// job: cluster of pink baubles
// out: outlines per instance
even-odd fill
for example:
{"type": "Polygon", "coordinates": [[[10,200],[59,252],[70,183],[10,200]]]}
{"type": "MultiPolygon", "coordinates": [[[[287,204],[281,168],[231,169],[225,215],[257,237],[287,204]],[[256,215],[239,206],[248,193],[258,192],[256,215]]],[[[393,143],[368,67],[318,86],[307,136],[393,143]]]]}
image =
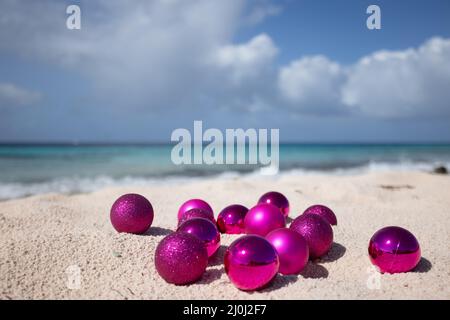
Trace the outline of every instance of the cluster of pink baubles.
{"type": "MultiPolygon", "coordinates": [[[[256,205],[249,210],[245,206],[234,204],[226,207],[219,214],[216,221],[212,208],[208,203],[200,199],[191,199],[182,204],[178,211],[178,226],[176,232],[168,235],[158,245],[155,252],[155,266],[158,273],[165,281],[178,285],[188,284],[197,281],[205,272],[210,258],[215,254],[220,246],[221,233],[232,234],[246,234],[233,242],[227,249],[224,256],[225,271],[232,283],[241,290],[256,290],[264,287],[279,273],[286,275],[300,273],[306,265],[309,259],[316,259],[326,254],[331,248],[333,241],[333,226],[337,226],[337,220],[333,210],[323,205],[314,205],[308,208],[286,228],[286,220],[289,214],[289,200],[280,192],[268,192],[261,197],[256,205]]],[[[408,231],[399,227],[386,227],[375,233],[369,242],[369,255],[372,262],[380,271],[389,273],[406,272],[414,268],[420,260],[420,247],[415,237],[408,231]]],[[[117,199],[111,209],[110,215],[112,224],[117,231],[138,234],[146,232],[153,222],[153,209],[151,204],[145,197],[135,194],[126,194],[117,199]]]]}

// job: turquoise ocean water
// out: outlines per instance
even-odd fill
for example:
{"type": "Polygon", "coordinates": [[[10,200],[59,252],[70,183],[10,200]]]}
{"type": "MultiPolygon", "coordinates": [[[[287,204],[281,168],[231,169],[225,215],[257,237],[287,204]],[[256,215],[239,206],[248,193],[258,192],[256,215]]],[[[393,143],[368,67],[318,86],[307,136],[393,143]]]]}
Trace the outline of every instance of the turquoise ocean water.
{"type": "MultiPolygon", "coordinates": [[[[16,198],[35,194],[52,192],[73,193],[93,191],[103,187],[121,185],[144,185],[157,182],[185,179],[199,179],[216,175],[248,175],[261,173],[260,167],[253,165],[189,165],[175,166],[171,160],[172,145],[92,145],[86,146],[64,145],[0,145],[0,199],[16,198]]],[[[450,144],[415,145],[409,144],[285,144],[280,146],[280,170],[278,174],[304,174],[322,172],[332,174],[353,174],[374,171],[405,170],[429,170],[438,165],[450,166],[450,144]]]]}

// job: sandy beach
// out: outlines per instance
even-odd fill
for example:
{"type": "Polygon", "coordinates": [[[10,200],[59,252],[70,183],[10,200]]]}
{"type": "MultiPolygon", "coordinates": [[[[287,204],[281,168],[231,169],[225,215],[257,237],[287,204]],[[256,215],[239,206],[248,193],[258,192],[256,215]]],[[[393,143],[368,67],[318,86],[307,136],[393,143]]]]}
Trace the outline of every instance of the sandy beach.
{"type": "Polygon", "coordinates": [[[398,173],[374,173],[350,176],[314,175],[224,178],[137,188],[110,188],[87,194],[68,195],[50,194],[0,202],[0,299],[252,299],[450,299],[450,250],[450,179],[448,175],[438,175],[422,172],[402,172],[398,173]],[[239,235],[222,235],[222,246],[200,281],[188,286],[176,286],[165,283],[158,275],[154,267],[154,250],[160,240],[175,229],[178,206],[189,198],[198,197],[207,200],[217,213],[226,205],[238,203],[251,207],[261,194],[270,190],[276,190],[285,194],[291,202],[291,218],[298,216],[307,206],[317,203],[326,204],[334,210],[338,218],[338,226],[334,228],[334,244],[327,256],[308,264],[305,270],[298,276],[277,276],[270,286],[260,291],[250,293],[241,291],[232,285],[224,271],[222,259],[225,249],[239,235]],[[414,271],[406,274],[382,275],[373,270],[367,254],[367,245],[372,234],[380,228],[389,225],[401,226],[413,232],[421,244],[422,260],[414,271]],[[153,225],[145,235],[118,234],[111,225],[109,218],[110,207],[117,197],[128,192],[140,193],[150,199],[155,211],[153,225]]]}

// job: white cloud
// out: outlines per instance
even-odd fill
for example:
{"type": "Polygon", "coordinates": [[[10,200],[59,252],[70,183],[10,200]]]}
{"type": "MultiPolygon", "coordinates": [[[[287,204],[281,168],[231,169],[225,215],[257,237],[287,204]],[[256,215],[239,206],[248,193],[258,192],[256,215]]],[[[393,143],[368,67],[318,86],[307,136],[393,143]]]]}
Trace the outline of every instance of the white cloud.
{"type": "Polygon", "coordinates": [[[161,109],[187,106],[196,107],[211,98],[224,95],[234,88],[240,92],[235,94],[241,102],[252,98],[254,93],[235,87],[248,80],[247,90],[266,73],[277,51],[270,37],[264,34],[255,37],[246,43],[234,45],[232,39],[243,18],[251,16],[254,23],[260,22],[267,17],[275,14],[281,9],[267,1],[223,0],[157,0],[153,1],[137,0],[132,3],[103,0],[81,3],[82,30],[66,30],[65,2],[46,0],[38,2],[5,0],[0,6],[0,51],[13,52],[29,59],[36,59],[67,68],[71,72],[81,73],[93,85],[96,96],[105,105],[161,109]]]}
{"type": "Polygon", "coordinates": [[[344,66],[330,60],[324,56],[310,56],[299,59],[280,69],[278,77],[278,85],[281,97],[298,112],[322,114],[346,113],[385,118],[405,118],[417,116],[435,117],[450,114],[450,39],[433,38],[417,48],[394,51],[382,50],[363,57],[353,65],[344,66]]]}
{"type": "MultiPolygon", "coordinates": [[[[125,2],[103,0],[82,2],[82,29],[78,31],[65,29],[65,2],[48,0],[36,1],[3,0],[0,4],[0,52],[17,54],[27,59],[61,66],[71,72],[81,73],[92,85],[99,105],[129,108],[135,106],[153,110],[162,110],[186,107],[190,109],[214,108],[256,111],[279,107],[289,112],[326,115],[341,113],[351,113],[376,117],[440,116],[449,114],[450,88],[450,39],[433,38],[418,48],[394,51],[379,51],[364,57],[352,65],[344,66],[322,55],[300,57],[284,66],[277,67],[276,58],[279,50],[269,35],[262,33],[240,44],[232,42],[237,29],[243,25],[243,19],[256,23],[267,17],[278,13],[280,9],[268,1],[220,0],[157,0],[153,1],[135,0],[132,6],[125,2]]],[[[29,95],[24,101],[32,101],[29,95]]]]}
{"type": "Polygon", "coordinates": [[[11,83],[0,83],[0,107],[9,107],[30,105],[36,102],[41,99],[41,94],[38,92],[25,89],[11,83]]]}
{"type": "Polygon", "coordinates": [[[230,78],[233,84],[239,85],[246,81],[258,78],[262,72],[267,71],[272,65],[274,58],[278,52],[278,48],[274,44],[271,38],[265,34],[261,34],[251,39],[249,42],[243,44],[233,45],[227,45],[219,48],[215,53],[213,60],[221,69],[226,71],[230,78]]]}
{"type": "Polygon", "coordinates": [[[271,16],[275,16],[280,14],[282,11],[282,7],[269,2],[270,1],[260,1],[259,5],[254,6],[246,17],[244,17],[244,22],[247,24],[251,25],[255,25],[261,22],[267,18],[271,16]]]}
{"type": "Polygon", "coordinates": [[[67,30],[65,26],[65,6],[64,2],[47,0],[36,2],[6,0],[1,4],[0,17],[0,50],[17,53],[29,59],[36,59],[68,68],[71,72],[78,72],[84,75],[91,81],[98,96],[114,104],[130,107],[134,105],[143,105],[147,108],[163,108],[193,101],[202,89],[209,87],[211,77],[210,66],[205,62],[218,47],[229,44],[245,6],[245,0],[200,0],[196,1],[176,0],[135,1],[132,6],[127,2],[116,2],[104,0],[81,3],[82,29],[78,31],[67,30]]]}
{"type": "Polygon", "coordinates": [[[409,49],[401,51],[379,51],[363,58],[350,68],[348,80],[342,87],[342,101],[352,109],[371,116],[388,117],[432,116],[445,115],[450,115],[450,39],[434,38],[426,42],[417,49],[409,49]]]}
{"type": "Polygon", "coordinates": [[[319,56],[304,57],[298,60],[293,61],[287,66],[281,68],[278,77],[278,84],[282,97],[299,112],[314,113],[335,112],[336,108],[340,107],[340,86],[345,78],[345,73],[342,67],[338,63],[331,61],[326,56],[318,55],[319,56]]]}

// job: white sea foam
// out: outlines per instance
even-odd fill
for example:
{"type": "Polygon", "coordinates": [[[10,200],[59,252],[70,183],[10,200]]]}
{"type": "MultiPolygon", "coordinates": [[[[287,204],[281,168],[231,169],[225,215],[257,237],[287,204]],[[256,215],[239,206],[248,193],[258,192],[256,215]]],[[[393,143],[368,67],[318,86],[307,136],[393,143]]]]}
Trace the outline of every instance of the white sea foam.
{"type": "Polygon", "coordinates": [[[424,162],[413,162],[405,161],[396,163],[386,162],[370,162],[369,164],[347,168],[337,168],[326,170],[309,169],[299,168],[280,172],[283,175],[315,175],[319,174],[326,175],[330,174],[335,175],[354,175],[372,173],[395,172],[412,172],[416,171],[425,172],[432,172],[435,167],[444,166],[450,169],[450,162],[438,162],[434,163],[424,162]]]}
{"type": "Polygon", "coordinates": [[[400,172],[417,171],[430,172],[437,166],[443,165],[450,169],[450,162],[443,163],[441,162],[432,163],[403,161],[395,163],[381,162],[372,162],[363,166],[348,168],[340,168],[325,170],[298,168],[276,172],[271,172],[259,169],[249,173],[240,173],[236,171],[226,171],[213,176],[192,177],[192,176],[153,177],[149,178],[137,177],[132,177],[114,178],[106,176],[100,176],[91,178],[79,177],[70,177],[60,178],[48,181],[29,183],[0,183],[0,200],[19,198],[37,194],[56,193],[68,194],[79,193],[87,193],[109,187],[119,187],[123,186],[132,187],[140,187],[165,184],[174,184],[182,182],[203,180],[208,179],[234,179],[238,177],[252,178],[261,177],[269,175],[277,177],[285,175],[297,175],[301,176],[322,175],[355,175],[368,173],[387,172],[400,172]]]}
{"type": "Polygon", "coordinates": [[[141,186],[148,185],[156,181],[153,179],[147,179],[132,177],[128,177],[120,179],[114,179],[110,177],[100,176],[101,177],[89,178],[78,178],[80,177],[62,178],[56,179],[49,181],[34,183],[0,183],[0,199],[5,199],[18,198],[36,194],[55,193],[71,194],[72,193],[84,193],[93,191],[108,187],[121,186],[141,186]]]}

